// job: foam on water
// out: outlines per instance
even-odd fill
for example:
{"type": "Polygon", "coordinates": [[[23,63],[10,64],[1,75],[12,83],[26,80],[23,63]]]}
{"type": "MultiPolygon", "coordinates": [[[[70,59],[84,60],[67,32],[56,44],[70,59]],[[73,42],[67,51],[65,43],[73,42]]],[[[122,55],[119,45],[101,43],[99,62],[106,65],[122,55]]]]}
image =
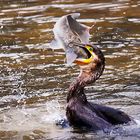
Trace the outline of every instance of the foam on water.
{"type": "Polygon", "coordinates": [[[136,122],[137,126],[139,126],[140,128],[140,120],[135,120],[137,119],[133,120],[136,122]]]}

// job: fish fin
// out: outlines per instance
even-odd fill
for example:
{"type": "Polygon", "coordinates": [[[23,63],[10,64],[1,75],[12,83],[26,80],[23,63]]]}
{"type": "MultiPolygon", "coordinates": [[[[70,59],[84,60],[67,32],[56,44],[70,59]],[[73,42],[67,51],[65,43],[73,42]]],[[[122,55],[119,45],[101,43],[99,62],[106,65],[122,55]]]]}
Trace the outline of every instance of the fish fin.
{"type": "Polygon", "coordinates": [[[70,14],[73,19],[75,19],[79,18],[80,14],[81,13],[73,13],[71,14],[70,14]]]}
{"type": "Polygon", "coordinates": [[[79,23],[80,22],[75,21],[77,20],[75,19],[70,15],[68,15],[67,18],[68,23],[71,30],[76,37],[77,35],[77,39],[78,38],[80,42],[84,43],[88,43],[89,41],[90,34],[89,33],[90,27],[79,23]]]}
{"type": "Polygon", "coordinates": [[[63,47],[59,44],[57,40],[56,41],[55,39],[51,41],[50,44],[50,48],[53,49],[62,49],[63,47]]]}
{"type": "Polygon", "coordinates": [[[75,36],[77,36],[78,39],[81,43],[81,39],[78,32],[80,32],[82,34],[81,32],[80,25],[75,19],[76,18],[74,18],[70,15],[68,15],[67,18],[68,23],[71,30],[75,36]]]}
{"type": "Polygon", "coordinates": [[[81,32],[80,27],[81,27],[79,23],[77,22],[75,18],[74,18],[70,15],[68,15],[67,18],[68,23],[71,30],[77,32],[79,29],[81,32]]]}
{"type": "Polygon", "coordinates": [[[67,49],[65,53],[66,53],[66,56],[67,64],[70,65],[76,60],[77,56],[77,54],[74,54],[76,53],[72,50],[74,49],[67,49]]]}

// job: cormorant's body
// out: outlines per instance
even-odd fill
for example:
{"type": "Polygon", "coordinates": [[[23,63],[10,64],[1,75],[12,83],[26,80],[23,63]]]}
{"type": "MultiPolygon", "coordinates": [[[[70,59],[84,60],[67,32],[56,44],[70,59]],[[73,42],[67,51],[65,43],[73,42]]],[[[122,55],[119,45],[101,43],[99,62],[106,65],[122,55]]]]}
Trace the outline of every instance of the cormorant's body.
{"type": "Polygon", "coordinates": [[[128,123],[130,120],[130,118],[123,112],[119,110],[108,107],[90,102],[87,101],[85,95],[81,95],[81,97],[72,97],[68,102],[66,113],[67,117],[68,120],[70,125],[76,127],[86,127],[94,131],[98,130],[102,130],[107,129],[114,125],[128,123]]]}

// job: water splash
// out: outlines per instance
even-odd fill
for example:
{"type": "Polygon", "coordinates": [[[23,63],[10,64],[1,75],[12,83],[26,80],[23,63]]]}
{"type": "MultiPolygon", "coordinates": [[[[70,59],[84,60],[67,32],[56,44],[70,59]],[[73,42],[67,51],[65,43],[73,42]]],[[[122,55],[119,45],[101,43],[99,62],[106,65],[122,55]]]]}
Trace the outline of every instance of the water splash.
{"type": "Polygon", "coordinates": [[[50,123],[55,123],[56,121],[61,119],[64,118],[64,112],[62,112],[61,106],[58,100],[51,100],[53,101],[48,101],[45,105],[46,114],[41,117],[41,119],[43,122],[50,123]]]}

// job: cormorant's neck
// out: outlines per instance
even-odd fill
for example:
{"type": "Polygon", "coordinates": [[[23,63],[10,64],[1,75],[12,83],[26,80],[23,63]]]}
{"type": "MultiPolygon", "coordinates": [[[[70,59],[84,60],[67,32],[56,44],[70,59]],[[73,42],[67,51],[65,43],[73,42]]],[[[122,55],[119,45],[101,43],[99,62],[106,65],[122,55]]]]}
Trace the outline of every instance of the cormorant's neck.
{"type": "Polygon", "coordinates": [[[67,102],[68,102],[72,99],[77,100],[77,99],[82,102],[86,102],[87,101],[86,97],[84,93],[84,86],[82,82],[81,82],[79,78],[77,78],[70,86],[68,92],[67,98],[67,102]]]}
{"type": "Polygon", "coordinates": [[[87,99],[85,94],[84,93],[84,87],[88,84],[92,83],[96,80],[95,77],[94,73],[89,72],[85,71],[82,71],[75,81],[70,85],[67,98],[67,102],[69,102],[70,99],[74,99],[83,102],[87,102],[87,99]]]}
{"type": "Polygon", "coordinates": [[[104,65],[95,65],[94,63],[92,64],[91,64],[85,67],[86,66],[81,67],[81,71],[79,75],[75,81],[75,82],[72,83],[69,88],[69,92],[67,97],[67,101],[68,103],[70,99],[75,99],[79,101],[86,102],[87,102],[87,99],[84,93],[84,87],[88,84],[90,84],[96,81],[101,75],[104,69],[104,65]]]}

